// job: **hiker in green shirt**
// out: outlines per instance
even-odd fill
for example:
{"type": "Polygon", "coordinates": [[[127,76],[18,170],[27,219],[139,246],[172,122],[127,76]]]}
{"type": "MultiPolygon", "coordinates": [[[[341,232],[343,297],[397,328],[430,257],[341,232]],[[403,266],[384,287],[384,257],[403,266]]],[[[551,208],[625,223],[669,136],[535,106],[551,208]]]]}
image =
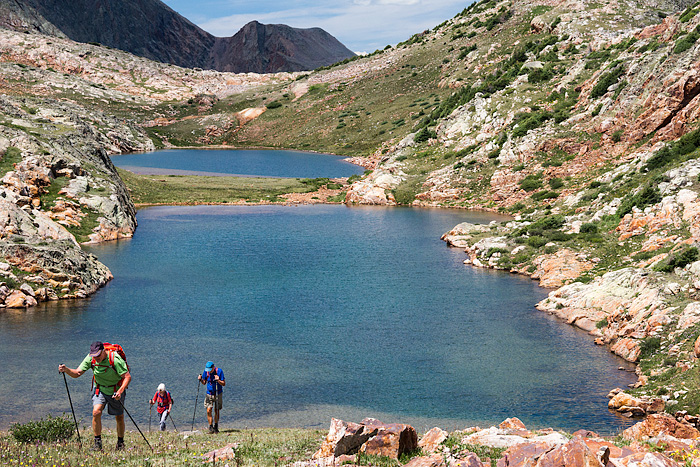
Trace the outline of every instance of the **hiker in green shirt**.
{"type": "Polygon", "coordinates": [[[123,402],[126,396],[126,390],[131,378],[126,362],[114,348],[106,349],[103,343],[98,341],[91,343],[90,352],[76,369],[72,369],[63,364],[59,365],[58,370],[74,378],[78,378],[86,371],[90,369],[93,371],[95,386],[92,397],[93,407],[92,425],[95,437],[93,450],[102,450],[101,434],[102,428],[101,416],[106,404],[109,415],[115,415],[118,439],[116,446],[118,450],[124,448],[124,439],[125,427],[123,402]]]}

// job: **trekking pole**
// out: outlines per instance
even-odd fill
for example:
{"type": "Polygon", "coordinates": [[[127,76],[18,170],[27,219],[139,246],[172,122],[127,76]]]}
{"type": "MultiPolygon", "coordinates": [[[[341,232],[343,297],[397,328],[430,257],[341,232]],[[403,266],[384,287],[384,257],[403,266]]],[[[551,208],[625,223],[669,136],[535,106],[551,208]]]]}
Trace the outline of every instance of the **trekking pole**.
{"type": "Polygon", "coordinates": [[[219,385],[215,381],[215,410],[216,408],[215,417],[215,421],[216,431],[218,434],[218,421],[220,413],[219,410],[219,400],[220,394],[218,393],[218,389],[219,385]]]}
{"type": "Polygon", "coordinates": [[[153,451],[153,449],[147,439],[138,426],[126,408],[121,400],[119,398],[119,402],[124,411],[126,412],[130,419],[144,439],[149,448],[153,451]]]}
{"type": "Polygon", "coordinates": [[[67,383],[67,380],[64,372],[63,374],[64,382],[69,400],[76,428],[77,435],[80,446],[82,447],[82,444],[80,436],[79,429],[76,417],[73,406],[72,401],[67,383]]]}
{"type": "Polygon", "coordinates": [[[197,384],[197,394],[195,403],[193,416],[192,423],[191,431],[194,431],[194,424],[195,420],[196,410],[198,399],[199,390],[201,385],[200,381],[198,379],[197,384]]]}
{"type": "Polygon", "coordinates": [[[175,430],[175,431],[179,433],[179,432],[175,424],[174,419],[172,415],[172,411],[169,411],[169,419],[170,417],[172,424],[173,422],[173,426],[175,430]]]}
{"type": "Polygon", "coordinates": [[[149,429],[149,433],[151,433],[151,425],[152,407],[152,403],[151,405],[149,401],[149,429]]]}

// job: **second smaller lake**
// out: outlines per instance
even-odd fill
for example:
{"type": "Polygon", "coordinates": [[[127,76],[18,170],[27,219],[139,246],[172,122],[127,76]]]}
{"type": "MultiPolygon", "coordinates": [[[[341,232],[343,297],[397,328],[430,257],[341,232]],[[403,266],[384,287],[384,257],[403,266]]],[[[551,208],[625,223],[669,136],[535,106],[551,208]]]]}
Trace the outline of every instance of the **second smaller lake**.
{"type": "Polygon", "coordinates": [[[145,153],[140,153],[112,156],[113,164],[123,169],[142,174],[179,175],[242,176],[304,178],[315,178],[326,177],[330,178],[345,177],[363,173],[364,169],[348,162],[342,156],[286,150],[231,150],[171,149],[145,153]]]}

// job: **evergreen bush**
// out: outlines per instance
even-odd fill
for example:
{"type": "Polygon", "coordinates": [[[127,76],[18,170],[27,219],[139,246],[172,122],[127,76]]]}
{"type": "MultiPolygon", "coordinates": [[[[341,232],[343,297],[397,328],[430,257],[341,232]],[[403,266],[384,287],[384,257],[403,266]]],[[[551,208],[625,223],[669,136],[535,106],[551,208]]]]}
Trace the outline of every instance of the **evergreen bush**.
{"type": "Polygon", "coordinates": [[[594,99],[605,95],[609,88],[611,86],[617,82],[624,72],[624,68],[620,63],[609,72],[603,74],[593,88],[592,88],[590,97],[594,99]]]}
{"type": "Polygon", "coordinates": [[[48,415],[46,419],[41,419],[38,421],[32,421],[22,424],[18,423],[11,425],[10,432],[15,439],[19,442],[26,443],[39,441],[52,442],[65,441],[71,438],[75,429],[74,423],[65,415],[56,418],[48,415]]]}

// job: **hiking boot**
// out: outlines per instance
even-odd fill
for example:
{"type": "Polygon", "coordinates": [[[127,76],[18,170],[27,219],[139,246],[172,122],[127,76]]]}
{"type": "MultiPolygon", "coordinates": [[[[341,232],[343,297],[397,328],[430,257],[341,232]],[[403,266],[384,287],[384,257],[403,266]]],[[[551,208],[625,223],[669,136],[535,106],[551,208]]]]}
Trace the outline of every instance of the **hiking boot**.
{"type": "Polygon", "coordinates": [[[215,433],[219,433],[218,424],[217,422],[215,425],[214,423],[214,431],[215,433]]]}
{"type": "Polygon", "coordinates": [[[94,441],[94,445],[92,446],[90,450],[93,451],[102,451],[102,443],[101,439],[95,439],[94,441]]]}
{"type": "Polygon", "coordinates": [[[125,447],[125,445],[123,441],[119,442],[118,440],[116,447],[116,450],[123,450],[125,447]]]}
{"type": "Polygon", "coordinates": [[[209,427],[209,434],[211,434],[215,433],[214,427],[215,426],[211,425],[209,427]]]}

